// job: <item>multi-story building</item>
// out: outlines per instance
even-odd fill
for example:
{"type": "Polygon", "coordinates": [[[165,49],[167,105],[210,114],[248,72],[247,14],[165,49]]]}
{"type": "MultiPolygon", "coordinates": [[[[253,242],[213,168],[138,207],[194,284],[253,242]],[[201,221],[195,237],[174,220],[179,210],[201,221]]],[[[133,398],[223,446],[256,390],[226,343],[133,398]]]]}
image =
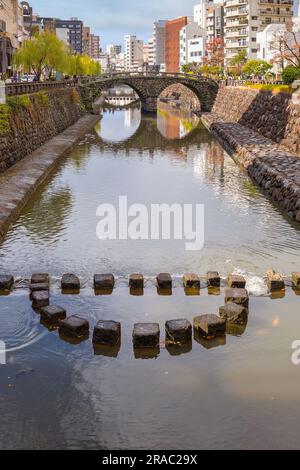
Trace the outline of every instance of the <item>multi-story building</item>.
{"type": "Polygon", "coordinates": [[[207,42],[211,42],[215,39],[224,38],[224,3],[219,4],[211,5],[207,8],[206,25],[206,34],[207,42]]]}
{"type": "Polygon", "coordinates": [[[155,59],[155,65],[160,71],[165,70],[166,56],[166,45],[165,47],[166,39],[166,20],[159,20],[154,22],[153,29],[153,44],[155,59]]]}
{"type": "Polygon", "coordinates": [[[100,54],[101,50],[100,45],[100,38],[98,35],[92,34],[90,36],[90,54],[91,58],[95,59],[95,60],[99,59],[100,54]]]}
{"type": "Polygon", "coordinates": [[[300,4],[299,9],[298,17],[293,18],[293,23],[289,24],[284,23],[272,24],[268,25],[265,29],[257,34],[258,53],[257,58],[273,64],[273,72],[280,74],[283,68],[290,64],[289,58],[294,59],[293,53],[297,51],[297,47],[300,43],[300,4]]]}
{"type": "Polygon", "coordinates": [[[11,73],[12,69],[12,58],[14,51],[20,47],[23,40],[27,38],[28,34],[24,28],[23,19],[23,9],[22,5],[19,5],[18,0],[0,0],[0,73],[11,73]]]}
{"type": "Polygon", "coordinates": [[[166,22],[166,41],[165,45],[166,53],[166,71],[173,73],[179,72],[180,68],[180,32],[184,26],[186,26],[188,22],[188,17],[184,16],[166,22]]]}
{"type": "Polygon", "coordinates": [[[33,14],[33,10],[29,3],[25,1],[21,1],[20,4],[22,8],[23,12],[23,23],[24,27],[27,31],[31,37],[32,32],[33,14]]]}
{"type": "Polygon", "coordinates": [[[89,55],[91,54],[91,28],[87,26],[84,26],[83,29],[82,37],[83,51],[84,54],[89,55]]]}
{"type": "Polygon", "coordinates": [[[207,12],[209,7],[213,5],[214,5],[214,0],[201,0],[198,4],[194,6],[194,21],[205,30],[206,30],[207,16],[207,12]]]}
{"type": "Polygon", "coordinates": [[[144,47],[143,49],[144,44],[142,40],[137,39],[135,35],[125,35],[124,40],[124,64],[125,70],[130,71],[138,70],[143,67],[144,59],[144,47]]]}
{"type": "Polygon", "coordinates": [[[67,44],[70,48],[73,53],[78,54],[83,54],[83,22],[77,18],[72,18],[69,20],[63,20],[55,18],[43,17],[37,16],[33,22],[33,24],[39,26],[40,30],[49,30],[55,32],[57,36],[67,44]]]}
{"type": "Polygon", "coordinates": [[[180,67],[186,64],[191,63],[201,64],[203,60],[205,53],[205,32],[202,28],[197,22],[192,21],[182,28],[180,32],[180,67]]]}
{"type": "Polygon", "coordinates": [[[106,46],[106,53],[112,58],[116,57],[118,55],[122,52],[122,46],[120,45],[110,44],[106,46]]]}
{"type": "Polygon", "coordinates": [[[249,59],[253,59],[257,57],[258,48],[257,41],[257,33],[261,31],[271,24],[286,24],[292,20],[294,9],[294,0],[226,0],[224,3],[224,13],[225,23],[224,27],[225,35],[225,62],[228,66],[231,60],[240,50],[246,50],[249,59]]]}

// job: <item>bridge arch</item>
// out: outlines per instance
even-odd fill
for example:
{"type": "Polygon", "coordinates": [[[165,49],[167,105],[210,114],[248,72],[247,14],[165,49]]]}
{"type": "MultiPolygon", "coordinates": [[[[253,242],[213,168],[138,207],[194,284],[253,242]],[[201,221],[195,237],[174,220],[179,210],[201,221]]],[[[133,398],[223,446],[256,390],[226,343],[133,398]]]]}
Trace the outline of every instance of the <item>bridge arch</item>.
{"type": "Polygon", "coordinates": [[[92,109],[93,104],[103,91],[117,85],[126,85],[132,88],[136,92],[140,99],[142,107],[142,111],[149,112],[156,112],[158,98],[164,90],[171,85],[180,83],[193,91],[200,101],[201,111],[208,112],[212,109],[219,87],[216,81],[199,76],[194,76],[182,74],[161,74],[153,75],[145,73],[137,74],[133,73],[105,75],[100,77],[79,85],[79,89],[84,103],[88,109],[92,109]]]}

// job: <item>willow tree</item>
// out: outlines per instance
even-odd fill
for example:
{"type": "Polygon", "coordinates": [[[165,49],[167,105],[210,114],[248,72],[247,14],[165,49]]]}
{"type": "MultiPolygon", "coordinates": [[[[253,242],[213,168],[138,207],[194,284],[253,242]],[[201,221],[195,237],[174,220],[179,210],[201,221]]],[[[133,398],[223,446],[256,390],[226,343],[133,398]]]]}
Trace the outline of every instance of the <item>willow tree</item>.
{"type": "Polygon", "coordinates": [[[14,54],[14,63],[18,68],[22,68],[24,71],[29,73],[33,72],[37,77],[39,81],[43,73],[47,73],[51,77],[54,70],[58,72],[65,72],[68,67],[68,51],[67,47],[63,41],[59,40],[55,34],[51,32],[46,31],[38,34],[30,39],[25,41],[20,49],[14,54]]]}
{"type": "Polygon", "coordinates": [[[101,68],[100,63],[94,60],[86,55],[69,55],[68,62],[68,72],[70,75],[74,75],[78,76],[83,75],[99,75],[101,72],[101,68]]]}

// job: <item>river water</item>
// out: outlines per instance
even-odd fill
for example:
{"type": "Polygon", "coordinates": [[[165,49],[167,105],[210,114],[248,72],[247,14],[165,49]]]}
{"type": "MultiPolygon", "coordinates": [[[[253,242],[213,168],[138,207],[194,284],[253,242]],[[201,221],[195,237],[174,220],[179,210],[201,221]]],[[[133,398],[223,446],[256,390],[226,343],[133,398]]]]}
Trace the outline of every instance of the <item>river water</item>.
{"type": "Polygon", "coordinates": [[[299,294],[288,287],[283,298],[270,298],[262,276],[271,267],[287,275],[300,269],[300,230],[253,185],[243,170],[238,167],[204,128],[198,118],[180,114],[177,110],[160,109],[157,116],[142,116],[138,105],[122,110],[104,110],[102,119],[66,156],[55,173],[29,203],[0,246],[0,271],[15,274],[20,286],[11,295],[0,297],[0,338],[11,351],[6,354],[6,365],[0,365],[0,448],[149,448],[153,449],[200,448],[299,448],[298,424],[300,417],[300,367],[292,364],[292,343],[300,337],[299,294]],[[205,244],[201,251],[187,251],[183,240],[143,240],[101,241],[96,237],[97,205],[104,203],[117,205],[120,194],[128,196],[128,204],[177,203],[203,204],[205,244]],[[210,295],[202,288],[200,296],[186,296],[181,286],[181,277],[184,272],[196,272],[204,276],[207,270],[218,270],[224,278],[231,271],[245,274],[251,295],[249,321],[244,331],[228,330],[226,337],[213,342],[194,342],[191,348],[171,351],[164,346],[164,321],[175,318],[192,318],[203,313],[217,313],[224,300],[224,289],[217,295],[210,295]],[[122,342],[120,350],[94,353],[90,339],[77,345],[67,343],[40,325],[38,315],[31,309],[25,280],[35,271],[51,273],[52,279],[52,302],[67,307],[68,314],[79,314],[90,320],[91,330],[98,319],[114,319],[122,322],[122,342]],[[133,324],[139,321],[155,321],[160,323],[162,340],[159,355],[139,358],[133,351],[131,337],[133,324]],[[93,273],[113,272],[117,277],[116,288],[111,296],[95,296],[92,287],[93,273]],[[83,287],[79,296],[63,296],[59,289],[59,277],[66,272],[74,272],[80,276],[83,287]],[[153,279],[158,272],[170,272],[174,278],[173,295],[165,297],[157,295],[153,279]],[[146,278],[145,294],[140,297],[129,296],[127,278],[131,272],[142,272],[146,278]]]}

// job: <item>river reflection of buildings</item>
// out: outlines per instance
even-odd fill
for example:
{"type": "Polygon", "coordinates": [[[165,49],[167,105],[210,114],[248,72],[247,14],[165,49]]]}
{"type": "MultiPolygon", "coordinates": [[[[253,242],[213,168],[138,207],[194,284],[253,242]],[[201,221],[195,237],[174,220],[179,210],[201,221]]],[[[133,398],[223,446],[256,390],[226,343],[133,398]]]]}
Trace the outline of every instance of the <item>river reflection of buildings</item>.
{"type": "Polygon", "coordinates": [[[129,107],[124,110],[124,124],[126,128],[134,127],[139,123],[141,118],[141,114],[140,107],[135,107],[131,106],[133,107],[129,107]]]}
{"type": "Polygon", "coordinates": [[[157,127],[161,134],[167,139],[173,140],[177,139],[181,139],[191,132],[195,128],[199,125],[200,119],[195,115],[187,114],[183,115],[181,111],[174,109],[160,103],[157,115],[157,127]]]}

